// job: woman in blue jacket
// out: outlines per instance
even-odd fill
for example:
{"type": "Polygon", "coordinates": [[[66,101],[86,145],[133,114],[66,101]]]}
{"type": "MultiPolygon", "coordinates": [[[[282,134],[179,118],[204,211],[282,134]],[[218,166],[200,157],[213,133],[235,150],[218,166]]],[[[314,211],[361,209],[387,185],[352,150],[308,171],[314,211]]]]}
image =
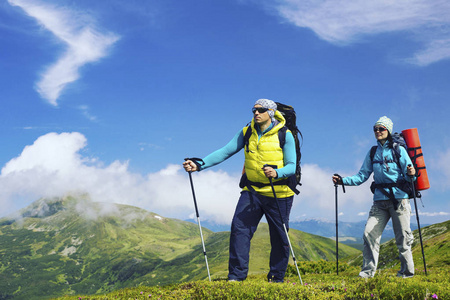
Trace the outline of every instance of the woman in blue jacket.
{"type": "Polygon", "coordinates": [[[374,183],[374,191],[373,202],[365,228],[363,238],[364,242],[363,255],[363,265],[359,276],[366,278],[373,277],[376,272],[378,261],[381,236],[388,221],[392,219],[396,242],[399,252],[401,267],[396,276],[407,278],[414,276],[414,266],[411,248],[413,237],[410,226],[411,208],[408,193],[399,187],[399,182],[410,184],[410,177],[415,176],[415,169],[411,167],[412,163],[404,147],[397,147],[401,155],[396,163],[392,137],[393,122],[384,115],[375,124],[373,128],[377,144],[376,151],[372,159],[369,151],[360,170],[356,175],[342,178],[342,180],[337,176],[332,177],[333,182],[350,186],[357,186],[366,181],[373,171],[374,183]]]}

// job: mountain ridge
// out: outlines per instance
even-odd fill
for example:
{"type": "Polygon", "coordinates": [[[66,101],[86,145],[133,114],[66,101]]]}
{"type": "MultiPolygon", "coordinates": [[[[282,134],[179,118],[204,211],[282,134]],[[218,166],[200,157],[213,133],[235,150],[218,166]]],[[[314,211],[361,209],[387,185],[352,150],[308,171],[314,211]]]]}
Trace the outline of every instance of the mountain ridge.
{"type": "MultiPolygon", "coordinates": [[[[167,284],[203,279],[207,278],[204,258],[197,225],[186,221],[166,218],[139,208],[127,205],[92,202],[87,194],[80,196],[37,200],[11,217],[0,219],[0,299],[23,298],[44,299],[66,294],[70,295],[75,293],[92,294],[102,293],[129,286],[167,284]]],[[[290,230],[290,237],[298,260],[332,260],[334,256],[334,242],[326,238],[315,236],[295,230],[290,230]]],[[[229,232],[215,233],[204,227],[203,232],[212,278],[226,277],[227,271],[229,232]]],[[[268,229],[267,224],[261,223],[252,241],[251,251],[250,274],[267,273],[270,248],[268,229]]],[[[340,256],[354,255],[360,252],[350,247],[340,244],[340,256]]]]}

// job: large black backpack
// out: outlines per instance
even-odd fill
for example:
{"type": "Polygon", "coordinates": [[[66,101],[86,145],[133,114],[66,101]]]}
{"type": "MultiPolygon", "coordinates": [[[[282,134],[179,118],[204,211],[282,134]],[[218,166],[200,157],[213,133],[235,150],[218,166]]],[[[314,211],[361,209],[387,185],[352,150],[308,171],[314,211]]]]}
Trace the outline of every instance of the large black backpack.
{"type": "MultiPolygon", "coordinates": [[[[278,136],[281,149],[284,147],[286,138],[286,131],[290,130],[293,136],[295,141],[296,157],[296,168],[295,175],[288,179],[287,185],[297,194],[300,194],[296,187],[297,185],[301,185],[301,151],[299,135],[303,140],[303,137],[297,125],[296,118],[296,113],[293,107],[289,105],[283,104],[278,102],[274,102],[277,104],[277,110],[282,114],[286,121],[285,126],[278,131],[278,136]]],[[[248,149],[249,140],[252,132],[249,127],[244,136],[244,148],[248,149]]],[[[281,185],[282,181],[279,182],[281,185]]]]}

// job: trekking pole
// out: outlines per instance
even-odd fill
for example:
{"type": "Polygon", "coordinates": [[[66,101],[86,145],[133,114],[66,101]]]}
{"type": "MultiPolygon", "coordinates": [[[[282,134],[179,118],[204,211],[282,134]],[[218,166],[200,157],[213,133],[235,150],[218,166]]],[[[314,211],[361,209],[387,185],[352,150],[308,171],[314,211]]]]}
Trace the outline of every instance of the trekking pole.
{"type": "MultiPolygon", "coordinates": [[[[203,236],[202,231],[202,229],[199,215],[197,203],[195,193],[192,177],[192,171],[188,171],[190,182],[190,183],[193,196],[194,205],[198,224],[202,243],[203,251],[204,256],[208,275],[209,281],[211,281],[210,273],[208,263],[205,245],[203,236]]],[[[201,159],[191,158],[192,159],[186,158],[185,157],[185,161],[190,160],[198,160],[202,161],[201,159]]]]}
{"type": "MultiPolygon", "coordinates": [[[[422,254],[424,266],[424,270],[426,275],[427,275],[427,270],[425,257],[423,244],[421,230],[419,218],[418,208],[417,207],[416,194],[414,181],[411,181],[413,195],[415,208],[416,213],[416,217],[418,225],[419,235],[421,247],[422,254]]],[[[415,176],[413,175],[412,174],[411,179],[415,176]]],[[[410,166],[412,165],[407,165],[410,166]]]]}
{"type": "MultiPolygon", "coordinates": [[[[335,188],[335,210],[336,228],[336,268],[337,276],[339,273],[339,268],[338,270],[339,265],[338,258],[338,183],[336,183],[334,184],[335,188]]],[[[336,175],[339,179],[341,183],[342,181],[342,177],[338,174],[334,174],[335,177],[336,175]]],[[[345,188],[342,182],[343,193],[345,193],[345,188]]]]}
{"type": "MultiPolygon", "coordinates": [[[[288,242],[293,259],[299,278],[301,285],[303,285],[302,279],[300,273],[297,263],[296,259],[290,240],[286,226],[283,218],[279,204],[271,177],[269,179],[270,183],[273,193],[278,209],[282,223],[288,242]]],[[[264,167],[271,167],[275,169],[277,167],[271,165],[265,164],[264,167]]]]}

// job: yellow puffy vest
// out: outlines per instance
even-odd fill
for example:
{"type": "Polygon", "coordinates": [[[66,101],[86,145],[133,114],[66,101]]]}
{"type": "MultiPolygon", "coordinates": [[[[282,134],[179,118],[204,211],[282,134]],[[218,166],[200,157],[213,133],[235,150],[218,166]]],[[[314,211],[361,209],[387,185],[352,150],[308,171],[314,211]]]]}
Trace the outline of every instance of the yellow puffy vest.
{"type": "MultiPolygon", "coordinates": [[[[245,149],[245,161],[244,168],[249,181],[267,184],[265,187],[253,187],[255,191],[264,196],[273,197],[273,192],[271,188],[269,179],[265,175],[262,169],[265,164],[276,165],[278,169],[284,167],[283,151],[279,144],[278,132],[285,124],[285,119],[279,111],[275,111],[275,118],[280,122],[270,130],[264,134],[258,140],[258,134],[255,128],[254,120],[252,120],[251,125],[243,129],[244,137],[246,130],[253,130],[249,140],[248,151],[245,149]]],[[[294,192],[286,185],[274,185],[277,198],[286,198],[294,195],[294,192]]],[[[284,179],[273,179],[274,182],[284,179]]],[[[248,187],[244,187],[243,190],[248,191],[248,187]]]]}

